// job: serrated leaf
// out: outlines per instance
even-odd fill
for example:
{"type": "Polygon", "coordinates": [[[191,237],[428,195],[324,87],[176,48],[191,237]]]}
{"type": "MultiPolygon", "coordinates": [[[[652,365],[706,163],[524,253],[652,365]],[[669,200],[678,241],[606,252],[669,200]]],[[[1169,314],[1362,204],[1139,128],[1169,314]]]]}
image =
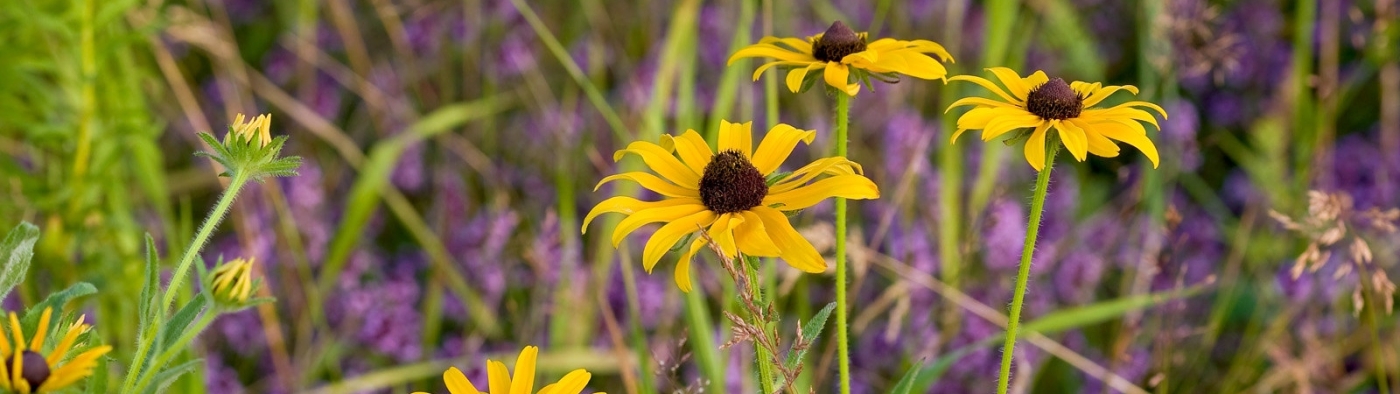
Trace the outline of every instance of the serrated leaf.
{"type": "MultiPolygon", "coordinates": [[[[836,306],[835,302],[828,304],[818,312],[807,322],[803,326],[801,330],[802,336],[808,343],[816,343],[822,332],[829,316],[836,306]]],[[[805,355],[811,347],[798,351],[790,350],[784,364],[789,368],[795,368],[805,355]]]]}
{"type": "Polygon", "coordinates": [[[154,376],[153,385],[147,387],[143,392],[148,394],[161,393],[163,392],[180,377],[185,374],[193,371],[203,362],[203,358],[197,358],[175,366],[161,372],[154,376]]]}
{"type": "MultiPolygon", "coordinates": [[[[80,282],[72,285],[64,290],[51,294],[43,301],[30,307],[25,313],[22,321],[24,327],[35,327],[44,309],[53,307],[55,315],[61,315],[61,311],[68,302],[75,298],[97,293],[97,289],[91,284],[84,282],[80,282]]],[[[58,318],[52,321],[57,322],[58,318]]]]}
{"type": "Polygon", "coordinates": [[[33,248],[39,237],[40,233],[37,227],[27,222],[22,222],[7,234],[0,246],[0,264],[4,264],[0,269],[0,299],[4,299],[9,294],[13,288],[23,281],[33,256],[33,248]]]}

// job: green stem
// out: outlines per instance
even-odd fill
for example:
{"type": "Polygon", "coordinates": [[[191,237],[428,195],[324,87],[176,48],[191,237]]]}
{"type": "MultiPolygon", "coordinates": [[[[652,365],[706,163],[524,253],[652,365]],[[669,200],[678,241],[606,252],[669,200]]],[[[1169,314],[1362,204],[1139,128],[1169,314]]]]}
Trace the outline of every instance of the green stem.
{"type": "MultiPolygon", "coordinates": [[[[776,392],[774,384],[773,358],[769,351],[762,346],[758,340],[754,338],[753,342],[755,351],[755,363],[758,367],[762,392],[770,394],[776,392]]],[[[744,265],[747,278],[747,291],[752,293],[757,306],[763,310],[767,310],[769,301],[765,300],[760,289],[760,281],[755,267],[758,263],[757,259],[747,256],[743,256],[738,262],[744,265]]],[[[766,334],[770,328],[765,319],[761,319],[759,315],[751,314],[754,323],[760,325],[766,334]]]]}
{"type": "MultiPolygon", "coordinates": [[[[202,224],[195,238],[183,253],[180,261],[164,293],[161,310],[169,310],[184,280],[183,279],[199,252],[207,242],[213,231],[227,214],[242,187],[247,183],[248,179],[244,171],[238,171],[220,197],[219,201],[202,224]]],[[[142,370],[142,364],[154,341],[154,335],[161,335],[157,332],[149,337],[140,345],[124,380],[122,392],[128,392],[142,370]]]]}
{"type": "Polygon", "coordinates": [[[1052,141],[1047,148],[1045,165],[1038,175],[1033,197],[1027,228],[1026,236],[1016,281],[1014,297],[1011,306],[1004,343],[998,388],[998,394],[1006,394],[1009,386],[1010,373],[1019,322],[1026,289],[1034,250],[1051,173],[1059,145],[1059,141],[1052,141]]]}
{"type": "MultiPolygon", "coordinates": [[[[836,198],[835,203],[835,219],[836,289],[837,317],[836,321],[839,359],[839,376],[841,384],[841,394],[847,394],[851,393],[849,357],[849,345],[847,335],[847,271],[846,244],[847,222],[847,201],[843,198],[836,198]]],[[[836,133],[837,155],[841,157],[847,157],[848,131],[849,96],[843,92],[836,92],[836,133]]]]}
{"type": "Polygon", "coordinates": [[[160,353],[153,364],[142,373],[136,384],[132,389],[138,391],[150,384],[150,380],[158,373],[160,369],[178,355],[193,341],[196,336],[207,328],[219,314],[211,311],[206,311],[201,317],[194,327],[183,332],[177,339],[172,346],[168,347],[160,353]]]}

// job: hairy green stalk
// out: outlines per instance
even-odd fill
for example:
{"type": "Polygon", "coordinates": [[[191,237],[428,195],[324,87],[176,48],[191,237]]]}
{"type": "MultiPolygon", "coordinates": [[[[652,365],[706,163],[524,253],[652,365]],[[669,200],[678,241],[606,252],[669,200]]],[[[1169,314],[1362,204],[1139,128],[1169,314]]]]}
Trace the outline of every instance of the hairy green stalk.
{"type": "Polygon", "coordinates": [[[206,311],[195,324],[195,325],[181,334],[173,344],[173,346],[168,347],[158,355],[153,363],[141,373],[140,377],[133,389],[138,390],[147,387],[158,373],[160,368],[167,364],[180,354],[194,339],[197,335],[206,329],[219,314],[213,311],[206,311]]]}
{"type": "MultiPolygon", "coordinates": [[[[773,355],[761,345],[759,339],[752,339],[755,351],[755,363],[759,370],[760,386],[764,393],[775,393],[775,378],[773,360],[773,355]]],[[[763,310],[767,310],[771,301],[764,298],[755,266],[759,263],[757,259],[747,256],[742,256],[735,262],[743,264],[746,274],[748,291],[752,294],[757,306],[763,310]]],[[[754,323],[762,324],[762,328],[766,333],[771,328],[766,319],[762,319],[757,315],[750,315],[754,323]]]]}
{"type": "MultiPolygon", "coordinates": [[[[160,307],[162,311],[169,310],[182,284],[186,275],[199,253],[208,241],[214,230],[227,214],[238,194],[249,180],[246,171],[237,171],[231,180],[228,186],[221,195],[218,202],[202,224],[194,239],[184,251],[175,271],[164,293],[163,300],[160,307]]],[[[143,363],[153,344],[155,334],[139,345],[135,356],[129,365],[129,369],[123,383],[122,392],[129,392],[143,368],[143,363]]]]}
{"type": "MultiPolygon", "coordinates": [[[[846,237],[847,229],[847,202],[845,198],[835,198],[835,236],[836,272],[836,322],[838,343],[839,373],[842,394],[849,394],[851,390],[850,377],[848,331],[847,324],[848,320],[847,295],[846,237]]],[[[837,156],[847,157],[849,103],[850,97],[844,92],[836,92],[836,132],[837,156]]]]}
{"type": "Polygon", "coordinates": [[[1015,286],[1015,291],[1008,319],[1007,329],[1004,342],[998,385],[998,394],[1006,394],[1009,386],[1010,372],[1019,323],[1031,265],[1051,173],[1059,146],[1059,141],[1052,141],[1047,149],[1044,169],[1039,172],[1033,194],[1033,198],[1027,225],[1026,236],[1015,286]]]}

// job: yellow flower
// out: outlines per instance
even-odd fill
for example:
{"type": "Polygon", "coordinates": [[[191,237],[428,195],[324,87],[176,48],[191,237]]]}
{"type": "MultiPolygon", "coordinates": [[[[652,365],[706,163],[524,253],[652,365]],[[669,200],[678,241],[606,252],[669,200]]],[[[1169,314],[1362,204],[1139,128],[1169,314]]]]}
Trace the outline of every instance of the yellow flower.
{"type": "Polygon", "coordinates": [[[1017,129],[1031,128],[1030,137],[1024,148],[1025,159],[1039,172],[1044,165],[1048,132],[1053,128],[1061,141],[1077,161],[1084,161],[1089,153],[1103,157],[1117,157],[1120,148],[1112,141],[1120,141],[1136,147],[1147,156],[1156,168],[1159,163],[1158,153],[1141,122],[1146,122],[1160,129],[1155,116],[1137,107],[1154,109],[1166,119],[1167,113],[1158,105],[1143,101],[1132,101],[1107,108],[1091,108],[1115,92],[1127,91],[1137,95],[1138,89],[1132,85],[1112,86],[1077,81],[1067,84],[1060,78],[1050,79],[1041,70],[1023,79],[1010,68],[998,67],[988,69],[1000,80],[1006,91],[985,78],[961,75],[949,79],[954,81],[963,80],[979,84],[1006,101],[975,97],[964,98],[953,102],[947,110],[960,106],[975,106],[957,120],[958,130],[950,137],[953,143],[967,129],[982,129],[982,140],[987,141],[1017,129]]]}
{"type": "Polygon", "coordinates": [[[216,268],[210,275],[210,287],[213,295],[218,299],[236,304],[246,302],[252,292],[254,283],[252,276],[253,259],[243,259],[239,258],[226,263],[216,268]]]}
{"type": "MultiPolygon", "coordinates": [[[[590,221],[602,213],[622,213],[629,216],[619,223],[611,238],[615,247],[631,232],[649,223],[664,222],[644,246],[643,266],[649,273],[656,264],[678,241],[698,230],[708,229],[708,234],[729,258],[740,254],[759,257],[780,257],[795,268],[812,273],[824,272],[827,264],[817,250],[792,227],[784,213],[808,208],[828,198],[871,199],[879,197],[878,187],[863,175],[860,165],[841,157],[823,158],[769,183],[768,179],[788,157],[798,142],[811,143],[816,133],[780,124],[771,129],[755,150],[752,146],[751,123],[735,124],[721,121],[717,154],[696,131],[690,130],[679,136],[662,135],[661,144],[639,141],[614,154],[615,162],[629,153],[638,156],[659,176],[646,172],[632,172],[607,176],[597,186],[616,180],[630,180],[665,197],[659,201],[643,201],[627,196],[612,197],[598,204],[586,216],[583,227],[585,233],[590,221]]],[[[675,272],[675,280],[682,291],[691,290],[689,261],[705,243],[704,237],[696,237],[684,250],[675,272]]]]}
{"type": "MultiPolygon", "coordinates": [[[[513,378],[506,365],[498,361],[488,360],[487,365],[489,390],[491,394],[529,394],[533,392],[536,364],[539,349],[534,346],[526,346],[518,356],[515,366],[515,374],[513,378]]],[[[592,376],[585,369],[577,369],[570,372],[557,382],[544,387],[536,394],[580,394],[592,376]]],[[[458,368],[451,367],[443,375],[443,380],[451,394],[486,394],[474,386],[458,368]]],[[[417,394],[428,394],[419,392],[417,394]]]]}
{"type": "Polygon", "coordinates": [[[9,315],[10,332],[14,340],[13,345],[7,336],[0,334],[0,354],[5,362],[0,362],[0,388],[17,393],[49,393],[68,387],[91,375],[98,359],[111,350],[111,346],[100,346],[88,349],[75,357],[67,358],[68,352],[76,346],[81,346],[77,339],[91,327],[83,323],[85,316],[80,316],[76,322],[69,326],[63,338],[45,354],[45,342],[52,316],[52,308],[44,308],[35,333],[31,341],[26,341],[18,317],[12,311],[9,315]]]}
{"type": "Polygon", "coordinates": [[[245,121],[245,115],[237,114],[231,126],[231,130],[230,134],[244,142],[256,139],[259,146],[266,146],[271,142],[270,127],[271,118],[270,114],[266,114],[260,115],[250,121],[245,121]]]}
{"type": "Polygon", "coordinates": [[[943,65],[928,54],[937,55],[941,61],[953,61],[951,55],[940,45],[932,41],[922,40],[907,41],[884,38],[867,43],[867,33],[856,33],[838,20],[826,32],[805,39],[765,37],[758,43],[741,49],[732,55],[728,61],[730,65],[741,58],[762,57],[777,59],[759,67],[752,76],[755,81],[769,68],[779,66],[791,68],[786,78],[787,87],[793,92],[799,92],[807,75],[812,72],[824,69],[823,76],[827,84],[854,97],[860,89],[859,83],[849,83],[849,75],[854,68],[857,73],[857,80],[865,79],[866,73],[873,74],[878,79],[882,77],[898,77],[891,74],[903,74],[927,80],[945,79],[947,71],[943,65]]]}

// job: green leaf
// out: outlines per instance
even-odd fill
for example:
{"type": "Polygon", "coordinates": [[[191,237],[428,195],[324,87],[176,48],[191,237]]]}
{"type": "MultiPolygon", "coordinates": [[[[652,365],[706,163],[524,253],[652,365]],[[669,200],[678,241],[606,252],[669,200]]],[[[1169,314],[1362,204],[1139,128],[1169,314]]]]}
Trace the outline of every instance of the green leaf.
{"type": "Polygon", "coordinates": [[[766,184],[770,187],[792,174],[792,171],[775,171],[767,176],[765,180],[766,184]]]}
{"type": "Polygon", "coordinates": [[[40,234],[38,228],[28,222],[22,222],[9,232],[0,244],[0,264],[4,264],[0,269],[0,299],[6,297],[14,287],[24,280],[33,255],[33,248],[40,234]]]}
{"type": "Polygon", "coordinates": [[[173,343],[205,309],[209,298],[202,293],[196,296],[171,317],[161,329],[161,335],[157,337],[158,341],[151,349],[150,354],[154,355],[163,352],[162,348],[164,344],[173,343]]]}
{"type": "MultiPolygon", "coordinates": [[[[51,308],[55,309],[55,315],[61,315],[61,311],[68,302],[75,298],[97,293],[97,289],[91,284],[84,282],[79,282],[62,291],[50,294],[45,300],[30,307],[25,313],[22,319],[24,327],[35,327],[44,309],[51,308]]],[[[53,319],[50,324],[57,324],[59,319],[53,319]]]]}
{"type": "Polygon", "coordinates": [[[175,366],[161,372],[154,377],[154,384],[146,388],[143,392],[151,394],[163,392],[180,377],[185,374],[193,371],[203,362],[203,358],[197,358],[175,366]]]}
{"type": "MultiPolygon", "coordinates": [[[[157,301],[160,291],[159,284],[159,259],[153,239],[148,232],[145,237],[147,251],[144,283],[140,295],[138,311],[139,318],[138,337],[137,344],[144,344],[150,336],[157,334],[155,323],[164,320],[164,312],[157,301]]],[[[135,365],[131,368],[139,368],[141,365],[135,365]]]]}
{"type": "Polygon", "coordinates": [[[891,392],[893,394],[925,393],[952,365],[973,350],[976,346],[967,346],[939,357],[932,365],[924,366],[922,360],[907,371],[891,392]]]}
{"type": "Polygon", "coordinates": [[[84,392],[90,394],[104,394],[108,392],[107,387],[108,382],[109,366],[110,357],[105,355],[96,359],[96,365],[91,376],[87,380],[87,384],[84,392]]]}
{"type": "MultiPolygon", "coordinates": [[[[810,343],[816,343],[821,334],[829,316],[836,306],[834,302],[828,304],[814,315],[801,329],[802,337],[810,343]]],[[[789,350],[785,364],[787,368],[795,368],[805,355],[810,348],[797,351],[789,350]]]]}

